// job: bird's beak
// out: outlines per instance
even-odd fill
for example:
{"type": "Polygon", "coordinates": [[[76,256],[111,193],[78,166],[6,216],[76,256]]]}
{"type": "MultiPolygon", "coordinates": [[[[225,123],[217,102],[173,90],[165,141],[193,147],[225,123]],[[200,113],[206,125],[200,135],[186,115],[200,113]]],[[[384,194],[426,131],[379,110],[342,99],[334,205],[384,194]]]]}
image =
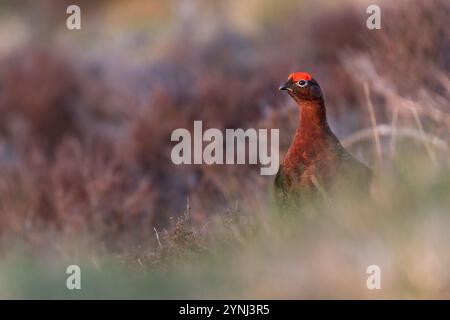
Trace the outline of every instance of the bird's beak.
{"type": "Polygon", "coordinates": [[[294,91],[290,88],[288,83],[286,83],[281,85],[280,84],[279,90],[282,91],[292,91],[290,92],[294,91]]]}

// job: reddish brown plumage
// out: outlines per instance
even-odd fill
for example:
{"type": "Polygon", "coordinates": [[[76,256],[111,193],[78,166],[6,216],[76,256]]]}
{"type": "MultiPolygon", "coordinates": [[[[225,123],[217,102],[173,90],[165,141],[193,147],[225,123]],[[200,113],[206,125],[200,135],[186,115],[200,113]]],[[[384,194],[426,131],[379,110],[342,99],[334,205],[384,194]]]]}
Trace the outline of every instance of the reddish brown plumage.
{"type": "Polygon", "coordinates": [[[275,180],[275,184],[279,198],[285,202],[289,199],[298,198],[305,194],[310,194],[321,187],[326,190],[330,190],[338,182],[356,179],[366,184],[370,181],[371,171],[363,164],[356,160],[341,144],[330,128],[327,122],[325,105],[319,84],[313,79],[307,80],[303,78],[294,82],[295,77],[289,76],[288,81],[279,90],[287,90],[291,97],[296,101],[300,108],[299,125],[289,148],[283,160],[275,180]]]}

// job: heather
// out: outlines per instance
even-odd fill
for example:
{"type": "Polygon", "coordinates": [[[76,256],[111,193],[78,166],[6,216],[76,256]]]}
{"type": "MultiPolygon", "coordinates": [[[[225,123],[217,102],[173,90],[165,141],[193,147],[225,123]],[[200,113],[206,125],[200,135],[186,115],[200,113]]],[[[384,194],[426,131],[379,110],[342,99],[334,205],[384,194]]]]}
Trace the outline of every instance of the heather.
{"type": "Polygon", "coordinates": [[[63,14],[68,1],[0,1],[0,50],[0,223],[1,281],[6,287],[3,297],[31,297],[264,298],[440,298],[449,296],[448,243],[450,174],[449,167],[450,30],[448,26],[450,7],[446,1],[382,1],[382,30],[370,31],[365,26],[365,1],[335,3],[331,1],[207,1],[164,2],[134,0],[125,5],[119,1],[80,1],[84,23],[81,31],[67,31],[63,14]],[[206,128],[280,128],[280,155],[286,151],[299,120],[296,104],[277,90],[290,72],[307,69],[320,83],[325,96],[330,125],[350,152],[373,169],[376,176],[370,195],[362,196],[350,189],[311,205],[300,216],[279,216],[272,200],[273,177],[261,176],[257,165],[174,165],[170,159],[172,131],[178,128],[193,129],[194,120],[202,120],[206,128]],[[65,266],[79,263],[86,274],[81,292],[74,293],[64,289],[65,266]],[[365,288],[365,267],[374,263],[383,267],[383,291],[373,293],[365,288]]]}

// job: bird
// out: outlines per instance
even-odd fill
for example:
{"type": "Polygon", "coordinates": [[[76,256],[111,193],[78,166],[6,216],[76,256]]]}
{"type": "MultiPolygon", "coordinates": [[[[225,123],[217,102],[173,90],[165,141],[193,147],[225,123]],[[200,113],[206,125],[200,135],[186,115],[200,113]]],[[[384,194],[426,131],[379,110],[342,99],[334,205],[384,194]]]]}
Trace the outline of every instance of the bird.
{"type": "Polygon", "coordinates": [[[298,204],[303,200],[318,194],[329,194],[336,187],[345,185],[349,183],[356,182],[366,189],[368,189],[372,176],[372,172],[367,166],[356,159],[345,149],[331,129],[327,121],[325,102],[321,88],[316,80],[307,72],[296,72],[290,74],[287,81],[279,87],[279,91],[286,91],[295,101],[299,108],[299,123],[290,146],[281,163],[275,178],[275,186],[277,202],[283,207],[298,204]]]}

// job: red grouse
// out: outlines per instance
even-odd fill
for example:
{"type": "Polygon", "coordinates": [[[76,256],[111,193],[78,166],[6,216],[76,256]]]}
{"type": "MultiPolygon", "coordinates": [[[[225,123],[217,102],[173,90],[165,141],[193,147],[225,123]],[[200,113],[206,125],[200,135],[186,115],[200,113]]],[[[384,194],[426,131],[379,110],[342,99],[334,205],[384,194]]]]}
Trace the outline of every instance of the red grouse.
{"type": "Polygon", "coordinates": [[[283,160],[275,179],[276,196],[282,205],[305,198],[302,196],[314,194],[318,191],[329,191],[341,182],[352,180],[360,182],[367,187],[371,176],[371,171],[363,164],[355,159],[341,144],[330,128],[327,122],[325,105],[320,85],[308,73],[298,72],[289,75],[288,81],[278,88],[287,92],[297,103],[300,108],[300,114],[299,125],[289,148],[283,160]]]}

